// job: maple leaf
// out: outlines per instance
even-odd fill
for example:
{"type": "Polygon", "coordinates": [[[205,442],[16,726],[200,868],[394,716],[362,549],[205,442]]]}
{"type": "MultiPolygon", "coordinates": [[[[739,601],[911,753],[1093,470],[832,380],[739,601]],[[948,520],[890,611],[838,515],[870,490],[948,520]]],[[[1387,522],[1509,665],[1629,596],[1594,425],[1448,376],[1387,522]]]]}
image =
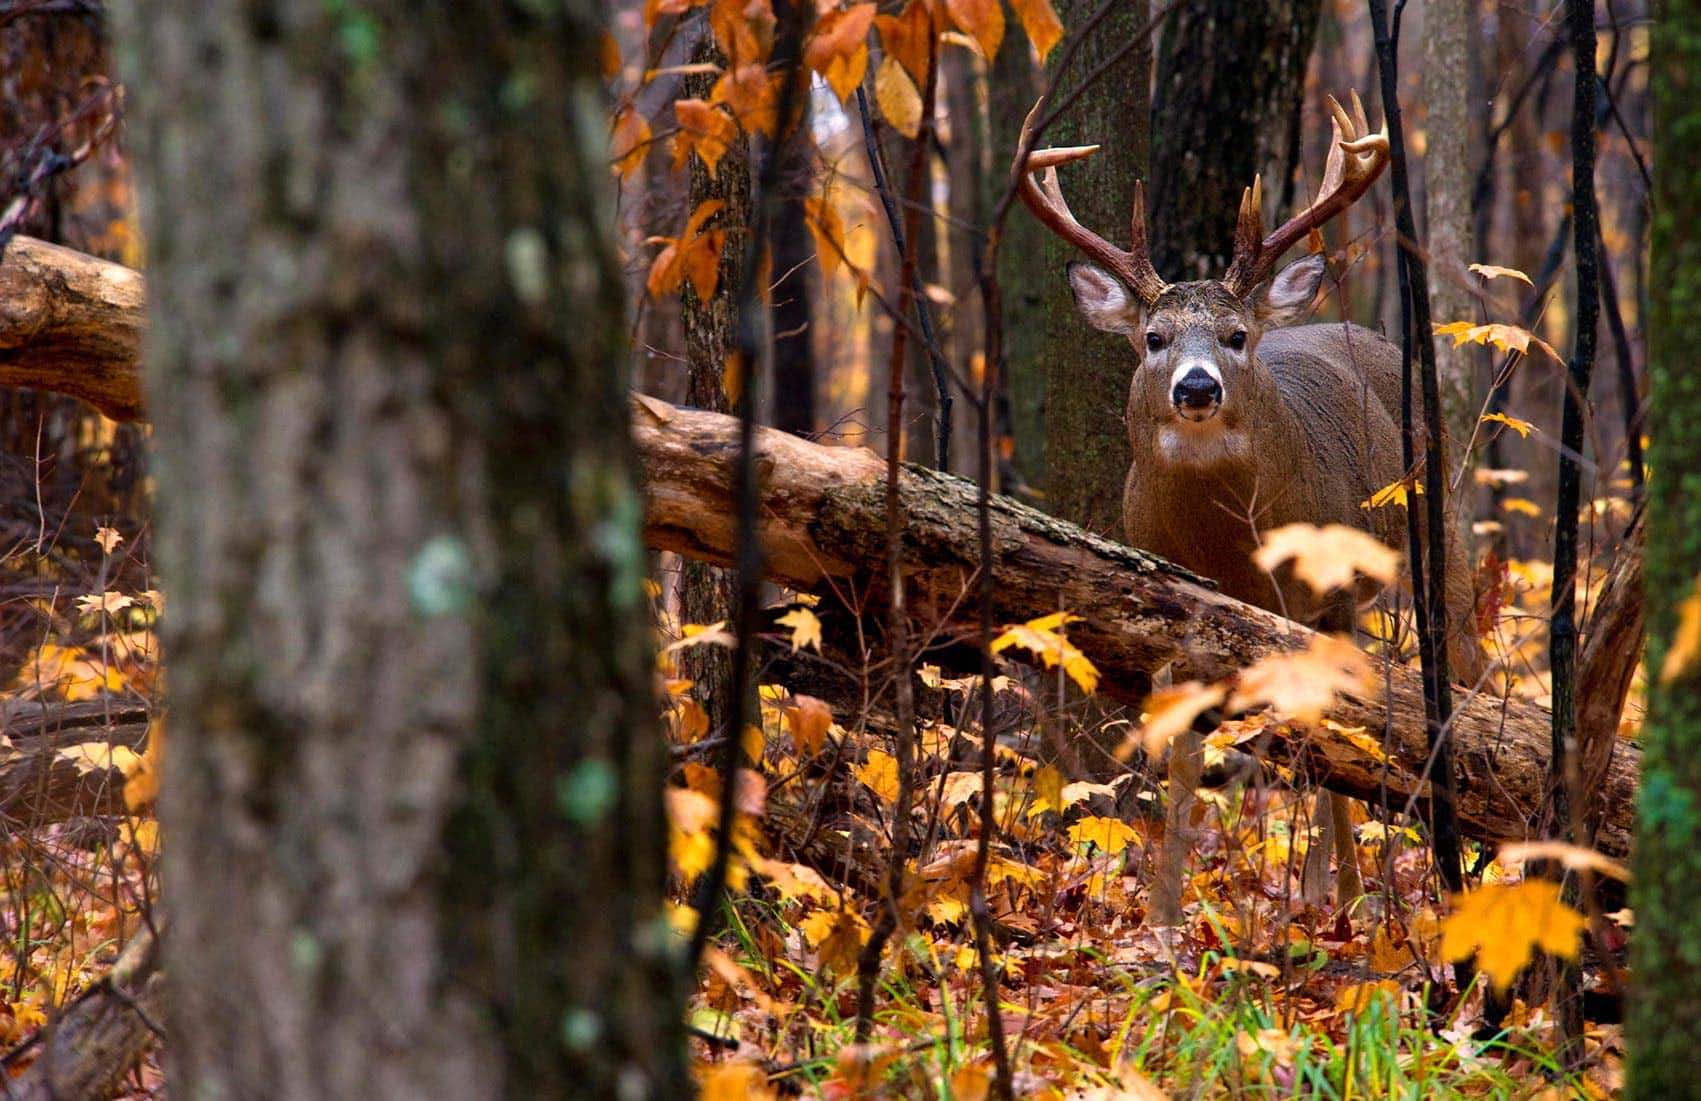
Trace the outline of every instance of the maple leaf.
{"type": "Polygon", "coordinates": [[[1232,710],[1245,710],[1266,702],[1279,713],[1300,722],[1315,723],[1340,692],[1364,693],[1374,686],[1370,659],[1351,642],[1325,635],[1315,635],[1306,651],[1269,654],[1241,673],[1229,705],[1232,710]]]}
{"type": "Polygon", "coordinates": [[[926,81],[931,38],[935,29],[928,0],[910,0],[899,15],[876,15],[874,22],[880,36],[883,51],[887,58],[898,61],[917,86],[926,81]]]}
{"type": "Polygon", "coordinates": [[[1029,785],[1033,797],[1024,817],[1031,819],[1048,812],[1059,812],[1064,809],[1063,794],[1063,777],[1055,766],[1047,765],[1036,770],[1029,785]]]}
{"type": "Polygon", "coordinates": [[[68,761],[83,775],[117,769],[126,776],[134,775],[142,769],[143,758],[128,747],[99,741],[89,741],[58,749],[55,753],[56,759],[68,761]]]}
{"type": "Polygon", "coordinates": [[[816,950],[822,963],[839,974],[848,974],[855,970],[860,952],[870,933],[868,923],[854,910],[843,909],[836,911],[819,910],[804,917],[797,925],[807,943],[816,950]]]}
{"type": "Polygon", "coordinates": [[[123,542],[124,536],[113,527],[103,526],[97,529],[94,540],[102,549],[104,554],[111,555],[116,547],[123,542]]]}
{"type": "Polygon", "coordinates": [[[832,722],[831,707],[825,702],[809,695],[796,695],[783,710],[786,723],[792,735],[794,747],[800,757],[812,756],[821,751],[825,744],[826,737],[832,722]]]}
{"type": "Polygon", "coordinates": [[[808,607],[799,606],[776,618],[775,623],[791,628],[791,648],[793,652],[802,647],[810,647],[821,653],[821,623],[816,614],[808,607]]]}
{"type": "Polygon", "coordinates": [[[914,140],[919,132],[922,120],[923,103],[916,86],[896,58],[886,57],[875,72],[875,97],[881,112],[894,129],[905,137],[914,140]]]}
{"type": "Polygon", "coordinates": [[[804,48],[803,59],[805,66],[819,73],[843,104],[861,82],[866,71],[868,56],[866,37],[872,24],[876,8],[875,3],[862,3],[826,13],[818,19],[804,48]]]}
{"type": "Polygon", "coordinates": [[[867,752],[867,760],[853,769],[855,777],[885,802],[896,801],[899,788],[899,779],[896,759],[882,751],[873,748],[867,752]]]}
{"type": "Polygon", "coordinates": [[[1514,884],[1487,884],[1454,899],[1454,912],[1444,919],[1440,954],[1450,961],[1466,960],[1475,952],[1479,969],[1500,989],[1505,989],[1529,962],[1537,949],[1565,959],[1575,959],[1579,952],[1579,936],[1586,919],[1561,899],[1559,885],[1539,878],[1514,884]]]}
{"type": "Polygon", "coordinates": [[[708,625],[684,624],[681,628],[681,638],[672,643],[664,649],[664,653],[674,653],[687,648],[702,645],[715,645],[731,648],[736,646],[736,637],[726,629],[726,621],[722,620],[708,625]]]}
{"type": "Polygon", "coordinates": [[[1011,4],[1042,65],[1050,52],[1063,37],[1064,29],[1050,0],[1011,0],[1011,4]]]}
{"type": "Polygon", "coordinates": [[[980,53],[989,61],[996,57],[1005,33],[1005,20],[1001,0],[946,0],[947,11],[956,27],[974,41],[980,53]]]}
{"type": "Polygon", "coordinates": [[[1148,756],[1156,760],[1177,736],[1190,729],[1195,719],[1206,710],[1222,703],[1227,691],[1222,685],[1207,685],[1197,681],[1189,681],[1182,684],[1155,690],[1144,703],[1144,720],[1138,733],[1127,740],[1117,751],[1118,760],[1127,760],[1136,744],[1141,745],[1148,756]]]}
{"type": "Polygon", "coordinates": [[[1669,684],[1683,677],[1694,669],[1701,656],[1701,575],[1698,575],[1692,592],[1680,603],[1678,624],[1662,662],[1658,678],[1661,685],[1669,684]]]}
{"type": "Polygon", "coordinates": [[[1389,506],[1406,507],[1408,503],[1408,494],[1421,495],[1425,492],[1421,480],[1408,481],[1403,479],[1389,484],[1378,490],[1359,505],[1361,509],[1379,508],[1389,506]]]}
{"type": "Polygon", "coordinates": [[[1294,577],[1306,582],[1318,596],[1351,586],[1356,573],[1361,573],[1384,585],[1392,584],[1398,574],[1400,555],[1367,532],[1336,523],[1320,527],[1307,523],[1296,523],[1263,532],[1261,545],[1253,556],[1255,564],[1266,572],[1272,572],[1283,563],[1292,560],[1294,577]]]}
{"type": "Polygon", "coordinates": [[[1492,279],[1500,277],[1507,277],[1519,280],[1534,288],[1533,282],[1527,274],[1517,269],[1486,264],[1473,263],[1468,266],[1470,271],[1480,275],[1485,279],[1492,279]]]}
{"type": "Polygon", "coordinates": [[[617,113],[614,119],[611,137],[612,171],[623,179],[631,177],[644,163],[652,136],[650,125],[642,115],[630,106],[625,106],[617,113]]]}
{"type": "Polygon", "coordinates": [[[1068,622],[1078,622],[1081,617],[1065,612],[1058,612],[1007,628],[991,643],[992,652],[998,653],[1012,646],[1018,646],[1039,657],[1046,668],[1062,666],[1065,672],[1085,693],[1090,694],[1096,689],[1099,677],[1098,669],[1060,631],[1068,622]]]}
{"type": "Polygon", "coordinates": [[[715,173],[720,159],[738,137],[738,125],[732,116],[705,100],[692,98],[676,100],[674,106],[679,132],[675,140],[675,167],[682,165],[688,153],[695,153],[704,163],[711,175],[715,173]]]}
{"type": "Polygon", "coordinates": [[[1534,425],[1530,422],[1510,417],[1502,413],[1495,412],[1482,415],[1479,420],[1484,423],[1500,423],[1514,430],[1523,438],[1527,438],[1532,431],[1537,431],[1534,425]]]}
{"type": "Polygon", "coordinates": [[[111,614],[132,606],[136,603],[133,597],[108,591],[95,595],[86,595],[78,597],[75,602],[79,611],[85,614],[100,613],[111,614]]]}
{"type": "Polygon", "coordinates": [[[1431,326],[1435,335],[1451,335],[1454,339],[1454,346],[1458,347],[1468,342],[1485,345],[1491,344],[1505,351],[1527,355],[1532,343],[1556,361],[1563,361],[1555,349],[1525,328],[1501,323],[1476,324],[1466,321],[1431,326]]]}
{"type": "Polygon", "coordinates": [[[1138,832],[1120,819],[1096,816],[1083,818],[1068,828],[1068,835],[1072,843],[1077,846],[1092,844],[1105,853],[1115,855],[1125,850],[1129,844],[1139,839],[1138,832]]]}

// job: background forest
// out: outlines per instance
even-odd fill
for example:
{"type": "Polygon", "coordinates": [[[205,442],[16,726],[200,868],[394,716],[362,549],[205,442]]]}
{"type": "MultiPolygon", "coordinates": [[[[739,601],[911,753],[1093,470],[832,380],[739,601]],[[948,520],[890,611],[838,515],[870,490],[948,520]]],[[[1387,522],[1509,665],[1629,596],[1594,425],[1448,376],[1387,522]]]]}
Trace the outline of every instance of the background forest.
{"type": "Polygon", "coordinates": [[[1701,1096],[1695,885],[1701,850],[1701,522],[1695,169],[1701,24],[1690,3],[1466,0],[476,0],[448,5],[0,0],[0,1060],[8,1096],[947,1098],[1701,1096]],[[1152,470],[1140,390],[1158,370],[1181,413],[1185,324],[1204,310],[1216,333],[1215,397],[1259,472],[1239,514],[1152,470]],[[1355,381],[1383,354],[1399,393],[1247,399],[1290,339],[1355,381]],[[1283,502],[1286,474],[1355,488],[1283,502]]]}

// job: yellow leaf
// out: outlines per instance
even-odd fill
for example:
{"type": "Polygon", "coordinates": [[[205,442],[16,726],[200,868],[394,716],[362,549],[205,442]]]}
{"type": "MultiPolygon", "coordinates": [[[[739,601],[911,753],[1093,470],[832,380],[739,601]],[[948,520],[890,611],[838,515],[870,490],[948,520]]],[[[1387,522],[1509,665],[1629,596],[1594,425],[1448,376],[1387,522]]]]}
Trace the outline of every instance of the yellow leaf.
{"type": "Polygon", "coordinates": [[[1062,775],[1055,766],[1047,765],[1036,770],[1031,781],[1032,800],[1026,814],[1027,818],[1031,819],[1048,812],[1059,812],[1064,809],[1062,775]]]}
{"type": "Polygon", "coordinates": [[[1388,761],[1381,740],[1362,727],[1346,727],[1328,719],[1323,719],[1321,725],[1356,748],[1376,763],[1384,763],[1388,761]]]}
{"type": "Polygon", "coordinates": [[[1305,582],[1319,595],[1352,586],[1355,573],[1361,573],[1384,585],[1392,584],[1398,574],[1400,555],[1368,533],[1338,523],[1321,527],[1297,522],[1262,533],[1262,544],[1254,554],[1254,562],[1263,571],[1272,572],[1285,562],[1292,560],[1294,576],[1305,582]]]}
{"type": "Polygon", "coordinates": [[[1064,28],[1056,13],[1050,0],[1011,0],[1011,5],[1038,55],[1039,60],[1043,63],[1051,50],[1063,37],[1064,28]]]}
{"type": "Polygon", "coordinates": [[[1502,507],[1508,511],[1515,512],[1532,517],[1539,517],[1542,513],[1541,506],[1535,502],[1525,498],[1517,497],[1509,497],[1502,500],[1502,507]]]}
{"type": "Polygon", "coordinates": [[[83,775],[116,769],[126,776],[134,775],[142,768],[142,757],[126,746],[112,744],[105,742],[89,741],[56,750],[55,757],[69,762],[83,775]]]}
{"type": "Polygon", "coordinates": [[[872,3],[862,3],[829,12],[817,19],[803,54],[804,65],[819,73],[843,103],[861,82],[866,71],[868,56],[866,37],[873,21],[876,5],[872,3]]]}
{"type": "Polygon", "coordinates": [[[1701,656],[1701,576],[1697,576],[1694,588],[1679,606],[1679,622],[1661,665],[1659,680],[1660,684],[1668,684],[1684,676],[1692,670],[1701,656]]]}
{"type": "Polygon", "coordinates": [[[95,542],[102,547],[104,554],[111,555],[116,547],[123,542],[123,536],[114,528],[103,526],[98,528],[95,537],[95,542]]]}
{"type": "Polygon", "coordinates": [[[1454,912],[1444,919],[1441,953],[1449,961],[1465,960],[1475,952],[1479,969],[1500,989],[1505,989],[1539,949],[1561,958],[1575,959],[1579,951],[1578,938],[1586,919],[1561,899],[1559,885],[1545,880],[1526,880],[1516,884],[1487,884],[1454,899],[1454,912]]]}
{"type": "Polygon", "coordinates": [[[1207,685],[1197,681],[1189,681],[1177,686],[1158,689],[1149,696],[1144,705],[1144,721],[1138,735],[1129,738],[1117,751],[1118,759],[1126,760],[1136,744],[1142,745],[1146,754],[1154,759],[1161,755],[1175,737],[1191,728],[1194,721],[1202,712],[1223,702],[1227,691],[1220,685],[1207,685]]]}
{"type": "Polygon", "coordinates": [[[992,1076],[986,1065],[979,1063],[961,1066],[950,1077],[950,1097],[955,1101],[985,1101],[989,1094],[992,1080],[992,1076]]]}
{"type": "Polygon", "coordinates": [[[1229,707],[1238,712],[1266,702],[1279,713],[1300,722],[1317,722],[1339,693],[1365,693],[1375,685],[1369,658],[1349,641],[1318,634],[1306,650],[1268,655],[1241,673],[1229,707]]]}
{"type": "Polygon", "coordinates": [[[1068,835],[1073,845],[1080,846],[1090,843],[1109,855],[1119,854],[1127,848],[1129,844],[1138,840],[1138,834],[1132,827],[1119,819],[1096,816],[1083,818],[1069,828],[1068,835]]]}
{"type": "Polygon", "coordinates": [[[616,115],[611,138],[612,168],[614,172],[622,178],[629,178],[643,165],[653,133],[645,117],[628,105],[616,115]]]}
{"type": "Polygon", "coordinates": [[[824,278],[830,278],[844,259],[845,249],[845,235],[842,220],[833,205],[824,197],[809,197],[804,200],[805,216],[816,245],[818,259],[824,278]]]}
{"type": "Polygon", "coordinates": [[[702,645],[715,645],[731,648],[736,646],[736,638],[727,628],[724,620],[707,625],[685,624],[681,627],[681,638],[665,648],[664,653],[674,653],[687,648],[702,645]]]}
{"type": "Polygon", "coordinates": [[[917,137],[922,122],[923,104],[917,88],[896,58],[887,57],[880,64],[875,75],[875,97],[881,112],[894,129],[905,137],[913,140],[917,137]]]}
{"type": "Polygon", "coordinates": [[[880,35],[883,53],[889,58],[896,59],[918,86],[926,81],[931,39],[934,28],[928,0],[910,0],[899,15],[877,15],[874,21],[880,35]]]}
{"type": "Polygon", "coordinates": [[[28,696],[52,695],[71,703],[96,698],[104,692],[118,692],[124,689],[123,677],[118,671],[98,662],[79,648],[43,643],[31,656],[17,674],[16,686],[28,696]]]}
{"type": "Polygon", "coordinates": [[[1492,344],[1505,351],[1527,354],[1531,343],[1558,362],[1563,358],[1548,344],[1522,327],[1498,323],[1476,325],[1465,321],[1432,326],[1435,335],[1452,335],[1455,347],[1468,343],[1492,344]]]}
{"type": "Polygon", "coordinates": [[[1364,1013],[1377,999],[1387,999],[1387,1008],[1391,1010],[1399,1006],[1402,990],[1398,980],[1384,979],[1349,984],[1338,990],[1335,999],[1336,1010],[1343,1013],[1364,1013]]]}
{"type": "Polygon", "coordinates": [[[1026,649],[1040,659],[1046,668],[1062,666],[1065,672],[1085,693],[1090,694],[1096,689],[1099,677],[1098,669],[1061,632],[1063,625],[1081,618],[1066,612],[1060,612],[1006,628],[990,647],[996,654],[1014,645],[1026,649]]]}
{"type": "Polygon", "coordinates": [[[715,1064],[704,1074],[699,1095],[702,1101],[767,1101],[775,1096],[762,1067],[754,1062],[736,1060],[715,1064]]]}
{"type": "Polygon", "coordinates": [[[1517,432],[1522,438],[1527,438],[1535,428],[1530,422],[1510,417],[1501,413],[1490,413],[1482,416],[1480,420],[1485,423],[1498,423],[1503,424],[1517,432]]]}
{"type": "Polygon", "coordinates": [[[1401,480],[1389,484],[1376,491],[1372,496],[1360,504],[1361,509],[1379,508],[1389,506],[1406,507],[1408,500],[1408,490],[1411,494],[1422,495],[1424,491],[1422,482],[1417,480],[1409,482],[1401,480]]]}
{"type": "Polygon", "coordinates": [[[817,911],[808,915],[799,922],[798,926],[808,944],[818,952],[821,962],[840,974],[847,974],[855,970],[862,945],[866,942],[870,932],[867,922],[854,911],[846,909],[837,911],[817,911]]]}
{"type": "Polygon", "coordinates": [[[146,749],[139,759],[137,768],[133,771],[127,771],[124,795],[127,808],[133,811],[140,811],[151,805],[157,799],[159,784],[159,773],[162,758],[165,722],[163,716],[152,720],[149,727],[146,749]]]}
{"type": "Polygon", "coordinates": [[[1499,277],[1507,277],[1519,280],[1533,287],[1533,282],[1529,276],[1518,269],[1478,263],[1473,263],[1468,266],[1470,271],[1480,275],[1485,279],[1493,279],[1499,277]]]}
{"type": "Polygon", "coordinates": [[[1627,884],[1632,876],[1628,867],[1595,850],[1558,841],[1513,842],[1503,846],[1497,856],[1498,862],[1507,867],[1522,866],[1530,861],[1556,861],[1569,870],[1578,871],[1586,869],[1627,884]]]}
{"type": "Polygon", "coordinates": [[[899,785],[898,772],[896,759],[880,750],[872,749],[867,752],[866,762],[852,769],[856,778],[885,802],[892,802],[897,798],[899,785]]]}
{"type": "Polygon", "coordinates": [[[801,647],[810,647],[821,653],[821,624],[818,617],[810,608],[799,606],[776,618],[775,622],[791,629],[791,648],[794,652],[801,647]]]}
{"type": "Polygon", "coordinates": [[[953,22],[959,30],[973,39],[981,55],[989,60],[995,58],[1005,33],[1005,20],[1001,0],[946,0],[947,9],[953,22]]]}

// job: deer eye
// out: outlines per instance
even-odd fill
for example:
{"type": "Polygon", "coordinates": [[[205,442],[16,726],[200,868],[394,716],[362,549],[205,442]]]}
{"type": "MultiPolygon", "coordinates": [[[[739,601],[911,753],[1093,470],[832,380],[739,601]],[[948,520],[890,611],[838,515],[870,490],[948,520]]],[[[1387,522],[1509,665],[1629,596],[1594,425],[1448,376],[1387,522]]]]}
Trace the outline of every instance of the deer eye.
{"type": "Polygon", "coordinates": [[[1164,346],[1164,339],[1162,335],[1155,331],[1147,331],[1145,338],[1145,342],[1147,350],[1153,352],[1157,352],[1162,350],[1164,346]]]}
{"type": "Polygon", "coordinates": [[[1229,348],[1236,351],[1243,350],[1246,344],[1247,339],[1247,335],[1246,331],[1237,329],[1227,338],[1226,342],[1229,348]]]}

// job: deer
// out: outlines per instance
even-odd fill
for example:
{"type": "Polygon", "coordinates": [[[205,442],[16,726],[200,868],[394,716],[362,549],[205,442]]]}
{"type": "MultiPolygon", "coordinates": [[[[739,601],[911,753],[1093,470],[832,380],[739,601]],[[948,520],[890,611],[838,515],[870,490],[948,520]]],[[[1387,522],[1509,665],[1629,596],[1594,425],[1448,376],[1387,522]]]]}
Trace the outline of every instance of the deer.
{"type": "MultiPolygon", "coordinates": [[[[1038,221],[1086,258],[1069,263],[1066,273],[1076,307],[1093,328],[1127,339],[1135,363],[1124,415],[1132,457],[1122,500],[1124,541],[1213,580],[1224,594],[1326,631],[1350,632],[1359,606],[1378,596],[1374,585],[1320,599],[1285,566],[1272,575],[1253,563],[1261,533],[1290,523],[1341,524],[1365,530],[1397,550],[1405,549],[1407,509],[1362,507],[1379,490],[1405,478],[1400,433],[1401,352],[1381,335],[1349,323],[1304,324],[1327,271],[1325,255],[1313,252],[1277,269],[1284,254],[1364,196],[1391,160],[1387,131],[1372,131],[1356,92],[1351,115],[1331,96],[1331,144],[1318,192],[1310,204],[1266,236],[1260,178],[1241,194],[1230,265],[1221,279],[1168,283],[1157,274],[1149,254],[1142,186],[1133,189],[1131,247],[1122,250],[1076,220],[1063,196],[1056,168],[1096,152],[1099,145],[1032,150],[1034,122],[1045,101],[1030,114],[1018,147],[1020,197],[1038,221]]],[[[1172,746],[1164,869],[1152,894],[1155,925],[1179,920],[1179,874],[1193,789],[1199,784],[1199,736],[1191,733],[1172,746]]],[[[1451,524],[1445,581],[1451,670],[1474,683],[1483,673],[1483,652],[1475,637],[1472,568],[1451,524]]],[[[1340,858],[1340,901],[1359,893],[1347,799],[1318,795],[1319,838],[1309,852],[1301,889],[1308,902],[1326,898],[1329,848],[1340,858]]]]}

